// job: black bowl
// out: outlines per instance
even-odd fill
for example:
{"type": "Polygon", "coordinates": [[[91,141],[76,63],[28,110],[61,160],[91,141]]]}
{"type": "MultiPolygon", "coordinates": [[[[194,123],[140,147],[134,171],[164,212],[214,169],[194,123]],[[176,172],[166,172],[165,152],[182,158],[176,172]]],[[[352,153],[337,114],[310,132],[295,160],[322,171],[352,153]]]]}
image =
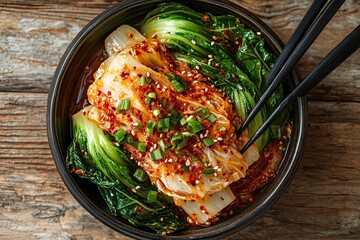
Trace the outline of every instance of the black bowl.
{"type": "MultiPolygon", "coordinates": [[[[85,26],[72,42],[63,56],[58,66],[49,92],[47,118],[48,136],[51,149],[58,170],[65,184],[73,196],[89,213],[108,226],[121,233],[134,238],[147,239],[160,239],[165,237],[132,226],[125,220],[110,214],[106,205],[97,191],[95,186],[69,173],[65,165],[66,151],[71,139],[71,113],[75,106],[77,93],[80,85],[79,80],[82,71],[93,57],[96,52],[101,49],[106,36],[122,24],[136,25],[145,15],[149,11],[155,8],[157,4],[164,1],[158,0],[138,1],[126,1],[102,13],[85,26]]],[[[186,230],[167,237],[173,239],[198,239],[203,238],[207,239],[225,237],[242,229],[261,216],[267,209],[271,207],[286,189],[293,177],[298,166],[305,142],[307,127],[307,110],[305,98],[298,98],[292,110],[293,129],[290,140],[283,160],[278,170],[277,175],[257,196],[253,202],[249,204],[237,214],[213,226],[186,230]]],[[[254,15],[237,5],[226,1],[214,1],[198,0],[185,3],[194,9],[204,12],[210,12],[216,14],[230,14],[236,16],[246,25],[256,31],[260,31],[265,39],[268,46],[277,54],[281,51],[283,44],[273,31],[254,15]]],[[[300,81],[297,72],[293,71],[288,82],[288,88],[291,89],[300,81]]]]}

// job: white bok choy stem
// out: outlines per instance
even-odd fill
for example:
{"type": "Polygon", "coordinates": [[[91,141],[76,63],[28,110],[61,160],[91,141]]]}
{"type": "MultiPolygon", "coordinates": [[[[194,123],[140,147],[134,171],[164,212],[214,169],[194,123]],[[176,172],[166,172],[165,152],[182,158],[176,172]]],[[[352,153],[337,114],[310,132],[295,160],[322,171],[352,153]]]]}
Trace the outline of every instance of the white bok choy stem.
{"type": "Polygon", "coordinates": [[[110,56],[117,53],[136,42],[146,39],[143,35],[134,28],[128,25],[121,25],[121,26],[111,33],[105,40],[105,48],[109,56],[110,56]]]}
{"type": "Polygon", "coordinates": [[[186,201],[186,203],[181,206],[186,213],[188,214],[191,219],[198,223],[203,224],[207,222],[211,218],[215,216],[219,212],[231,203],[236,198],[229,187],[227,187],[212,195],[205,200],[200,202],[190,201],[186,201]]]}

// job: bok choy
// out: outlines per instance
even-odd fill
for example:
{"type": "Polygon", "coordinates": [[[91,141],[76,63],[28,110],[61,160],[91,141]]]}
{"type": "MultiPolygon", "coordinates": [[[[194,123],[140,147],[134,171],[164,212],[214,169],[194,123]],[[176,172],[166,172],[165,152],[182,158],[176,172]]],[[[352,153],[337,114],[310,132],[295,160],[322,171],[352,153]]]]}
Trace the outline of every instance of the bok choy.
{"type": "MultiPolygon", "coordinates": [[[[141,32],[148,38],[155,37],[168,47],[174,50],[175,57],[179,60],[187,63],[192,67],[197,69],[204,75],[208,77],[216,87],[224,91],[231,99],[234,103],[237,114],[243,119],[245,119],[256,103],[261,95],[267,89],[266,78],[270,69],[276,60],[274,55],[267,51],[264,46],[264,40],[258,36],[251,30],[244,27],[236,17],[224,15],[218,17],[208,13],[204,14],[178,3],[165,3],[159,5],[156,9],[148,13],[141,25],[141,32]]],[[[260,112],[248,127],[250,137],[265,120],[283,97],[282,88],[272,96],[267,105],[260,112]]],[[[268,130],[256,142],[261,151],[269,141],[271,136],[268,130]]],[[[285,116],[280,122],[282,123],[286,121],[285,116]]]]}
{"type": "Polygon", "coordinates": [[[151,229],[160,234],[169,233],[183,229],[187,224],[179,215],[180,213],[173,203],[172,199],[161,193],[157,192],[156,187],[152,186],[148,178],[138,178],[135,163],[117,146],[113,142],[110,136],[104,132],[93,122],[87,118],[86,113],[89,110],[86,108],[73,115],[73,140],[68,150],[68,155],[66,160],[68,169],[72,172],[77,174],[81,177],[89,180],[98,186],[99,191],[111,211],[115,215],[119,215],[134,225],[151,229]]]}

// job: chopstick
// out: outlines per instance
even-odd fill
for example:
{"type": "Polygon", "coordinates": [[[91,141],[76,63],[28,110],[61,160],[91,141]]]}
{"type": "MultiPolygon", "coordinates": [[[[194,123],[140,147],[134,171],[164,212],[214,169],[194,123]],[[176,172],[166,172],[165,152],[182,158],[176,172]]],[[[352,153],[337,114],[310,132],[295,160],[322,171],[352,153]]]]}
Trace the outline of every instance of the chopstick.
{"type": "Polygon", "coordinates": [[[256,140],[271,124],[271,123],[275,118],[281,112],[298,97],[304,96],[304,95],[321,81],[344,61],[360,47],[360,24],[350,34],[327,55],[301,82],[280,104],[265,122],[261,126],[254,134],[248,142],[244,146],[241,151],[242,155],[256,140]]]}
{"type": "Polygon", "coordinates": [[[320,33],[335,14],[345,0],[332,0],[328,2],[324,8],[324,6],[327,1],[315,0],[314,1],[297,28],[286,46],[280,55],[269,75],[266,83],[271,83],[247,117],[240,128],[239,128],[236,133],[238,137],[248,126],[253,119],[282,82],[292,70],[294,66],[297,62],[304,54],[320,33]]]}

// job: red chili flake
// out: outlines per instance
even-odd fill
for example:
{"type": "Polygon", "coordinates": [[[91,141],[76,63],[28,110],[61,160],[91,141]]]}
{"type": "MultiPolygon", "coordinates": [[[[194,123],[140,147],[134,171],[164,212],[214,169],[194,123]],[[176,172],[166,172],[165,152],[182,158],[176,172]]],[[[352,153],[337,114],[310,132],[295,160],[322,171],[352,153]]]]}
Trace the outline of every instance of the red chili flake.
{"type": "Polygon", "coordinates": [[[205,207],[201,205],[199,209],[202,211],[206,208],[205,207]]]}
{"type": "Polygon", "coordinates": [[[124,79],[125,79],[129,77],[129,73],[125,72],[123,72],[119,75],[124,79]]]}
{"type": "Polygon", "coordinates": [[[230,35],[228,30],[224,30],[224,33],[228,38],[230,35]]]}
{"type": "Polygon", "coordinates": [[[136,70],[136,66],[134,66],[133,69],[136,70]]]}
{"type": "Polygon", "coordinates": [[[221,66],[221,63],[215,63],[215,65],[214,66],[218,68],[219,67],[221,66]]]}
{"type": "Polygon", "coordinates": [[[109,91],[108,90],[107,95],[111,96],[111,91],[109,91]]]}
{"type": "Polygon", "coordinates": [[[139,207],[138,210],[137,214],[139,214],[145,209],[143,207],[139,207]]]}
{"type": "Polygon", "coordinates": [[[225,70],[223,69],[221,69],[219,73],[221,75],[225,75],[225,70]]]}
{"type": "Polygon", "coordinates": [[[202,19],[203,22],[208,22],[210,20],[210,16],[208,15],[204,15],[202,19]]]}
{"type": "Polygon", "coordinates": [[[129,38],[133,38],[134,36],[133,32],[132,34],[131,32],[129,35],[129,38]]]}
{"type": "Polygon", "coordinates": [[[224,198],[222,197],[219,198],[222,200],[224,200],[224,198]]]}

